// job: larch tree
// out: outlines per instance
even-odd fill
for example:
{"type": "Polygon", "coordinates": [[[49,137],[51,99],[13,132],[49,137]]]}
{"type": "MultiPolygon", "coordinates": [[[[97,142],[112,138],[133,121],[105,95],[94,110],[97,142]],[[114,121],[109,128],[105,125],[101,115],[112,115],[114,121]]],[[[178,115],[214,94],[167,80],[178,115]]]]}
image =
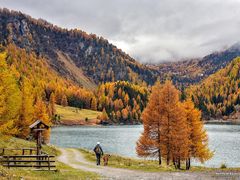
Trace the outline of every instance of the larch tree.
{"type": "Polygon", "coordinates": [[[102,112],[101,119],[103,121],[107,121],[109,118],[107,113],[106,112],[105,107],[102,112]]]}
{"type": "Polygon", "coordinates": [[[144,131],[140,137],[137,143],[136,149],[138,156],[143,157],[157,157],[159,162],[160,166],[162,162],[162,155],[161,148],[162,150],[161,144],[162,138],[161,125],[162,115],[160,111],[159,112],[160,106],[161,88],[162,88],[159,82],[157,82],[152,88],[152,92],[150,96],[149,101],[147,105],[142,114],[142,119],[144,127],[144,131]]]}
{"type": "Polygon", "coordinates": [[[160,99],[159,100],[160,106],[158,110],[161,114],[162,118],[160,124],[162,125],[161,130],[162,128],[162,143],[163,147],[162,150],[162,154],[163,156],[166,160],[167,165],[169,165],[171,160],[172,160],[174,164],[178,161],[178,169],[180,166],[181,156],[186,153],[186,148],[188,144],[188,140],[186,126],[186,122],[185,120],[183,111],[180,104],[179,97],[179,92],[174,86],[171,81],[166,81],[162,88],[161,93],[160,99]]]}
{"type": "Polygon", "coordinates": [[[124,105],[127,106],[129,102],[129,95],[126,93],[124,97],[124,105]]]}
{"type": "Polygon", "coordinates": [[[123,120],[127,120],[129,113],[127,109],[128,108],[124,108],[124,110],[123,108],[121,112],[123,120]]]}
{"type": "Polygon", "coordinates": [[[7,64],[6,61],[6,54],[1,52],[0,57],[0,92],[1,90],[0,99],[0,133],[7,135],[17,135],[18,133],[18,129],[16,125],[17,120],[18,121],[19,117],[19,113],[21,106],[21,93],[19,87],[18,87],[16,79],[12,73],[9,69],[7,64]]]}
{"type": "Polygon", "coordinates": [[[21,88],[22,96],[21,94],[22,100],[20,114],[19,120],[17,124],[18,128],[19,128],[19,132],[18,136],[22,138],[27,138],[30,132],[29,131],[29,125],[33,122],[34,110],[34,106],[33,108],[34,103],[34,99],[32,91],[33,91],[33,89],[29,81],[25,77],[21,78],[23,79],[21,83],[21,88]]]}
{"type": "Polygon", "coordinates": [[[50,95],[49,103],[48,107],[49,115],[52,119],[56,113],[56,108],[55,103],[56,105],[56,100],[54,92],[53,91],[50,95]]]}
{"type": "MultiPolygon", "coordinates": [[[[47,109],[45,104],[40,97],[37,97],[36,103],[35,106],[35,111],[34,118],[37,119],[41,120],[46,124],[50,126],[51,124],[51,122],[49,116],[47,112],[47,109]]],[[[50,129],[48,130],[46,130],[43,132],[44,142],[45,143],[49,142],[50,134],[50,129]]]]}
{"type": "Polygon", "coordinates": [[[97,109],[97,99],[94,97],[92,97],[91,102],[91,109],[96,111],[97,109]]]}
{"type": "Polygon", "coordinates": [[[65,107],[68,106],[68,103],[66,95],[64,94],[62,97],[61,101],[61,105],[65,107]]]}
{"type": "Polygon", "coordinates": [[[165,160],[167,165],[169,165],[171,161],[179,170],[181,167],[181,162],[187,161],[186,165],[190,168],[190,158],[193,157],[203,162],[211,157],[211,153],[208,148],[206,131],[203,129],[203,125],[200,120],[201,113],[195,109],[192,102],[181,103],[179,97],[179,91],[174,86],[171,81],[167,81],[161,86],[159,82],[152,88],[152,92],[147,106],[142,114],[142,118],[144,127],[144,131],[138,140],[136,150],[138,155],[142,157],[158,157],[159,163],[161,165],[161,159],[165,160]]]}
{"type": "Polygon", "coordinates": [[[208,138],[205,128],[204,130],[204,125],[202,121],[201,120],[201,112],[197,109],[194,107],[194,103],[190,100],[192,99],[188,99],[183,103],[183,107],[185,112],[185,116],[187,121],[188,131],[189,140],[190,140],[188,151],[188,157],[186,160],[186,169],[190,169],[191,162],[191,158],[197,159],[198,160],[203,163],[205,161],[209,159],[213,156],[213,152],[210,151],[208,147],[208,138]]]}

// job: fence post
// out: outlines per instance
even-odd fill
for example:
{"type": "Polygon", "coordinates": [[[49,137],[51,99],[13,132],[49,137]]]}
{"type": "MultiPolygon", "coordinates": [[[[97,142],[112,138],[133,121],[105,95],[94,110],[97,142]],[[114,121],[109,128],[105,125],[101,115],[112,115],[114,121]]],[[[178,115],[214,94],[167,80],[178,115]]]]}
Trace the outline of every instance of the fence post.
{"type": "Polygon", "coordinates": [[[16,157],[13,157],[14,165],[16,165],[16,157]]]}
{"type": "Polygon", "coordinates": [[[49,154],[48,157],[48,169],[50,172],[50,165],[49,154]]]}
{"type": "Polygon", "coordinates": [[[10,163],[9,156],[7,156],[8,166],[9,169],[10,167],[10,163]]]}

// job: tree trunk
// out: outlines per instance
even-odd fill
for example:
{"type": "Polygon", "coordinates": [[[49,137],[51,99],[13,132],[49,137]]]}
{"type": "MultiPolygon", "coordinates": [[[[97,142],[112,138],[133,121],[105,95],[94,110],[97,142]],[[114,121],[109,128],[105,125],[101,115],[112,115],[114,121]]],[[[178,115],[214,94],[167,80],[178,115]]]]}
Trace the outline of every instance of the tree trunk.
{"type": "Polygon", "coordinates": [[[191,161],[189,157],[189,164],[188,169],[190,169],[191,165],[191,161]]]}
{"type": "Polygon", "coordinates": [[[189,170],[190,168],[190,158],[186,159],[186,170],[189,170]]]}
{"type": "Polygon", "coordinates": [[[163,164],[162,163],[161,158],[161,150],[159,148],[159,165],[163,164]]]}
{"type": "Polygon", "coordinates": [[[188,170],[189,170],[191,165],[190,158],[188,160],[188,170]]]}
{"type": "Polygon", "coordinates": [[[186,170],[188,170],[188,165],[189,167],[188,163],[188,159],[186,159],[186,170]]]}
{"type": "Polygon", "coordinates": [[[166,161],[168,166],[169,166],[170,156],[169,158],[169,154],[168,152],[166,161]]]}
{"type": "Polygon", "coordinates": [[[176,170],[177,168],[177,166],[175,158],[173,158],[173,164],[175,168],[176,170]]]}
{"type": "Polygon", "coordinates": [[[178,169],[181,169],[181,161],[179,156],[178,160],[177,164],[178,163],[177,165],[178,169]]]}

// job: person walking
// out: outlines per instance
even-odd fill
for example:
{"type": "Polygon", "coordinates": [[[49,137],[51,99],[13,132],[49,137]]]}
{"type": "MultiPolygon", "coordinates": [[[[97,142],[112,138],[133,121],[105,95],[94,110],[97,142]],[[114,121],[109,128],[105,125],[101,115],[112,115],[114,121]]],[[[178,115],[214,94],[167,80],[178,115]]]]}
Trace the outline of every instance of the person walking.
{"type": "Polygon", "coordinates": [[[96,157],[96,165],[100,165],[101,156],[104,154],[102,149],[100,145],[100,142],[97,142],[97,144],[94,149],[94,150],[96,157]]]}

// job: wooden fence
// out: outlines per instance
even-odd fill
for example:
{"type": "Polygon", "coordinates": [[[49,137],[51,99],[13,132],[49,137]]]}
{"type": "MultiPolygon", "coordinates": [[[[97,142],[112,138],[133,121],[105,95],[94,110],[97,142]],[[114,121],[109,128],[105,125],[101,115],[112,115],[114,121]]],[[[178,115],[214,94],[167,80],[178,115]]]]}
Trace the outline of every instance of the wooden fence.
{"type": "Polygon", "coordinates": [[[34,152],[37,150],[33,148],[15,149],[4,148],[2,151],[0,158],[0,161],[3,166],[6,167],[10,168],[11,167],[20,167],[31,168],[35,168],[39,170],[43,170],[47,168],[47,170],[55,170],[56,166],[55,165],[55,159],[54,161],[55,156],[49,155],[46,153],[44,153],[40,155],[33,155],[33,151],[34,152]],[[16,152],[16,155],[12,155],[6,154],[6,151],[16,152]]]}

